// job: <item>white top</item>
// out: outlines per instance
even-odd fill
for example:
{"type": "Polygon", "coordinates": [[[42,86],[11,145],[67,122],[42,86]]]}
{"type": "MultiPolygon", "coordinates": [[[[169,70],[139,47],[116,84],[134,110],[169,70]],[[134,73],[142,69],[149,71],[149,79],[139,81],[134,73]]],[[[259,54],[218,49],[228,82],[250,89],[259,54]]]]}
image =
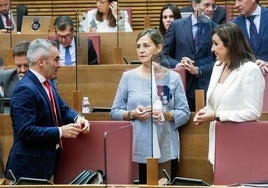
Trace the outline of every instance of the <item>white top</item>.
{"type": "MultiPolygon", "coordinates": [[[[221,84],[218,83],[220,77],[224,68],[224,64],[217,66],[220,62],[216,62],[214,66],[209,85],[207,93],[207,98],[206,105],[203,111],[210,112],[215,112],[220,119],[220,121],[224,121],[241,122],[251,121],[259,119],[262,112],[264,91],[265,87],[265,81],[262,73],[260,69],[255,62],[247,62],[242,65],[238,68],[233,70],[225,81],[221,84]]],[[[210,122],[209,135],[209,149],[208,158],[212,165],[214,164],[215,144],[215,121],[210,122]]]]}
{"type": "MultiPolygon", "coordinates": [[[[96,32],[117,32],[117,27],[110,27],[108,24],[108,20],[105,20],[101,22],[96,19],[97,8],[92,10],[88,11],[86,17],[84,21],[80,22],[79,31],[82,32],[89,32],[89,28],[94,27],[96,28],[96,32]]],[[[133,31],[128,21],[128,16],[127,11],[123,10],[122,9],[119,13],[121,18],[119,22],[119,31],[131,32],[133,31]]]]}

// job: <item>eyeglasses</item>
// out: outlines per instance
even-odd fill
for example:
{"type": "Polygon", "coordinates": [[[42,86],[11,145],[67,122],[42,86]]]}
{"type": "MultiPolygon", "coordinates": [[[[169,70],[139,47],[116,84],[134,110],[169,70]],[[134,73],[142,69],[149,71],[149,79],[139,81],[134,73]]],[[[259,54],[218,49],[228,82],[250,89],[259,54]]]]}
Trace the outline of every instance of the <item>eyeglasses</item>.
{"type": "Polygon", "coordinates": [[[216,10],[217,9],[217,5],[213,3],[207,3],[203,4],[205,8],[209,8],[211,6],[213,10],[216,10]]]}
{"type": "Polygon", "coordinates": [[[73,35],[71,34],[73,33],[70,33],[66,35],[62,35],[56,34],[56,37],[60,40],[66,39],[64,40],[69,39],[71,39],[73,35]]]}

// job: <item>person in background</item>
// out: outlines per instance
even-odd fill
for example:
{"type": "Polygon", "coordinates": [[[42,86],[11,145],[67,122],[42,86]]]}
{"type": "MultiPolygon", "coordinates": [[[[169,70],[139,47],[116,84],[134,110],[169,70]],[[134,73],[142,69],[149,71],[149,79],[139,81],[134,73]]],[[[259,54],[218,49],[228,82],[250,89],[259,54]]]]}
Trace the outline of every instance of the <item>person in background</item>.
{"type": "MultiPolygon", "coordinates": [[[[222,24],[226,23],[226,8],[225,8],[221,6],[219,6],[215,4],[214,13],[210,15],[208,13],[208,15],[212,20],[214,22],[217,24],[222,24]]],[[[193,12],[193,10],[191,6],[186,6],[181,9],[181,12],[193,12]]]]}
{"type": "MultiPolygon", "coordinates": [[[[169,162],[171,170],[171,177],[174,178],[176,176],[180,152],[179,135],[178,128],[186,123],[189,119],[190,113],[186,98],[184,89],[181,78],[179,74],[159,64],[155,61],[151,62],[153,56],[161,53],[164,41],[160,32],[156,29],[145,29],[139,33],[136,40],[137,54],[142,64],[135,69],[124,72],[119,84],[111,110],[111,118],[114,120],[130,120],[133,126],[133,161],[139,163],[139,184],[147,184],[146,166],[147,158],[152,156],[152,146],[155,151],[159,150],[159,155],[153,155],[158,158],[158,162],[162,165],[169,162]],[[157,94],[151,91],[154,82],[157,86],[157,94]],[[152,123],[155,127],[157,133],[152,133],[151,129],[152,123]],[[155,79],[151,79],[152,67],[155,75],[155,79]],[[153,134],[157,138],[153,141],[150,139],[153,134]],[[164,101],[169,105],[164,108],[164,101]],[[163,102],[163,109],[161,107],[163,102]],[[159,99],[154,101],[155,98],[159,99]]],[[[161,175],[163,167],[160,166],[161,175]]]]}
{"type": "MultiPolygon", "coordinates": [[[[27,41],[22,41],[18,43],[17,43],[13,50],[13,58],[16,68],[12,69],[0,70],[0,82],[1,98],[11,98],[11,96],[17,83],[25,74],[28,69],[29,65],[28,66],[27,52],[29,44],[29,42],[27,41]]],[[[1,101],[0,104],[1,104],[0,111],[2,113],[9,113],[9,101],[1,101]]]]}
{"type": "Polygon", "coordinates": [[[260,118],[262,112],[265,83],[264,78],[261,71],[255,62],[255,57],[243,33],[239,27],[233,23],[229,23],[220,25],[214,30],[212,40],[213,40],[212,51],[216,55],[217,61],[214,66],[207,94],[207,102],[205,107],[196,113],[194,119],[195,125],[203,125],[210,122],[209,133],[209,151],[208,158],[212,165],[214,165],[215,137],[215,125],[217,121],[224,121],[241,122],[257,120],[260,118]]]}
{"type": "Polygon", "coordinates": [[[31,42],[27,52],[27,56],[29,63],[29,69],[24,76],[18,83],[11,98],[10,113],[12,124],[14,141],[10,151],[6,167],[6,178],[12,180],[8,172],[10,169],[14,174],[16,179],[23,177],[29,178],[50,179],[55,171],[58,158],[61,152],[62,146],[61,138],[74,139],[81,133],[86,134],[90,132],[89,122],[68,106],[59,95],[50,80],[56,77],[57,71],[61,66],[59,60],[59,52],[55,43],[46,39],[36,39],[31,42]]]}
{"type": "Polygon", "coordinates": [[[170,63],[172,68],[178,67],[187,70],[187,75],[186,82],[187,84],[186,91],[188,103],[191,111],[195,111],[195,89],[203,89],[206,93],[209,82],[212,70],[215,61],[215,57],[211,51],[212,42],[211,38],[211,34],[216,25],[216,24],[210,20],[212,19],[206,18],[212,16],[216,5],[214,0],[192,0],[192,6],[194,11],[192,15],[188,17],[181,19],[174,20],[171,24],[165,36],[165,44],[163,49],[163,53],[168,59],[170,63]]]}
{"type": "Polygon", "coordinates": [[[118,2],[115,0],[97,0],[97,9],[93,9],[88,11],[86,17],[84,21],[80,22],[80,31],[85,32],[115,32],[120,31],[131,32],[133,31],[128,21],[128,16],[127,12],[122,10],[118,12],[118,2]],[[116,28],[118,24],[119,28],[116,28]]]}
{"type": "Polygon", "coordinates": [[[166,31],[167,31],[169,27],[171,22],[174,20],[181,18],[181,16],[179,8],[174,4],[169,3],[165,4],[161,10],[160,15],[159,30],[164,38],[166,31]]]}
{"type": "Polygon", "coordinates": [[[261,69],[264,75],[268,72],[268,50],[267,46],[268,42],[268,9],[264,7],[259,4],[259,0],[246,0],[240,1],[236,0],[235,2],[235,6],[241,14],[234,19],[232,21],[240,27],[245,35],[248,41],[250,46],[254,53],[256,57],[256,62],[261,69]],[[254,18],[253,19],[253,22],[256,28],[257,35],[256,37],[258,38],[253,37],[250,32],[250,17],[254,18]]]}
{"type": "MultiPolygon", "coordinates": [[[[54,24],[55,33],[56,37],[56,43],[58,44],[58,48],[60,53],[60,62],[62,66],[67,65],[75,65],[76,63],[77,41],[78,40],[75,36],[74,29],[74,24],[72,19],[68,16],[60,16],[55,19],[54,24]]],[[[88,65],[94,65],[98,64],[98,57],[92,42],[89,38],[88,40],[88,61],[88,65]]]]}
{"type": "Polygon", "coordinates": [[[13,14],[10,8],[10,0],[0,0],[0,18],[1,16],[0,23],[0,34],[3,33],[9,33],[13,30],[15,29],[16,25],[15,23],[13,14]]]}

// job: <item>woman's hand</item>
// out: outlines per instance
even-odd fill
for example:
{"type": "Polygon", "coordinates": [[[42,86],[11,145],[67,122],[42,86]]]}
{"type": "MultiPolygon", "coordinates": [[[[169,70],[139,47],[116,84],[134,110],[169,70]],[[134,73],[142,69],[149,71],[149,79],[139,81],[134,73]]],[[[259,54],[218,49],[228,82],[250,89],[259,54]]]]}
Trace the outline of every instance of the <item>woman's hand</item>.
{"type": "Polygon", "coordinates": [[[116,1],[114,1],[109,5],[111,6],[109,6],[112,12],[112,13],[116,20],[117,20],[117,7],[118,5],[116,1]]]}
{"type": "Polygon", "coordinates": [[[165,120],[164,116],[161,110],[159,109],[154,109],[153,112],[152,116],[153,116],[154,121],[159,122],[164,122],[165,120]]]}
{"type": "Polygon", "coordinates": [[[208,123],[215,120],[215,113],[213,112],[209,112],[209,113],[204,111],[202,108],[201,110],[197,112],[193,120],[196,126],[197,125],[202,125],[206,123],[208,123]]]}

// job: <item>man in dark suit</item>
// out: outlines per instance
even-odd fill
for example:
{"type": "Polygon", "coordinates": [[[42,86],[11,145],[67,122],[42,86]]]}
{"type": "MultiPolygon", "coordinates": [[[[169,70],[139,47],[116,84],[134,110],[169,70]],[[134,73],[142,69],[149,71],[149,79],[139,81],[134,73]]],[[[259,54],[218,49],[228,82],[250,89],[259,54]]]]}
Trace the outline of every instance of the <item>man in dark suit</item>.
{"type": "MultiPolygon", "coordinates": [[[[211,17],[213,22],[218,23],[216,24],[221,24],[226,23],[226,9],[224,7],[220,6],[216,6],[215,10],[214,11],[213,16],[211,17]]],[[[185,6],[187,7],[183,7],[181,10],[181,12],[192,12],[193,10],[191,6],[185,6]]]]}
{"type": "Polygon", "coordinates": [[[81,133],[87,134],[90,131],[89,122],[68,106],[61,98],[50,80],[56,77],[57,71],[61,66],[59,60],[59,52],[55,43],[46,39],[36,39],[31,42],[28,49],[27,56],[29,63],[29,69],[25,75],[18,83],[11,98],[11,109],[10,113],[12,122],[14,141],[9,156],[6,168],[6,178],[11,179],[7,170],[12,170],[16,179],[23,177],[33,178],[50,179],[55,171],[56,162],[60,153],[62,146],[61,138],[75,138],[81,133]]]}
{"type": "Polygon", "coordinates": [[[0,18],[1,16],[0,23],[0,33],[7,33],[14,29],[15,28],[15,24],[13,15],[10,9],[10,0],[0,0],[0,18]]]}
{"type": "Polygon", "coordinates": [[[12,69],[0,70],[0,88],[1,92],[0,101],[0,113],[9,113],[9,102],[8,100],[4,100],[3,98],[7,99],[10,98],[18,81],[23,77],[28,69],[27,50],[28,50],[29,42],[27,41],[22,41],[17,44],[16,45],[13,50],[13,58],[16,68],[12,69]]]}
{"type": "Polygon", "coordinates": [[[236,17],[233,21],[236,24],[240,27],[248,40],[251,47],[256,57],[256,62],[259,66],[264,74],[268,72],[268,46],[267,48],[268,40],[268,9],[264,7],[259,4],[259,0],[244,0],[242,1],[236,1],[235,7],[240,11],[240,15],[236,17]],[[250,29],[250,22],[248,18],[252,16],[254,16],[253,18],[253,22],[256,27],[257,31],[257,38],[253,39],[251,38],[250,29]]]}
{"type": "Polygon", "coordinates": [[[195,111],[195,89],[202,89],[206,91],[208,87],[212,70],[215,60],[215,59],[211,51],[212,43],[212,31],[217,25],[208,18],[213,16],[215,5],[215,0],[193,0],[192,5],[194,11],[191,16],[173,21],[165,36],[165,44],[163,49],[163,53],[168,59],[172,68],[179,66],[187,70],[187,84],[186,93],[188,101],[189,106],[191,111],[195,111]]]}
{"type": "MultiPolygon", "coordinates": [[[[75,65],[76,61],[76,56],[77,48],[76,43],[77,45],[77,39],[74,35],[74,24],[72,19],[68,16],[60,16],[55,19],[54,24],[55,32],[57,40],[56,41],[59,47],[61,65],[75,65]],[[67,62],[66,58],[67,54],[66,56],[67,51],[68,51],[70,58],[70,62],[67,62]]],[[[98,58],[94,47],[92,42],[89,38],[88,41],[88,45],[87,43],[88,53],[88,65],[94,65],[98,64],[98,58]]]]}

